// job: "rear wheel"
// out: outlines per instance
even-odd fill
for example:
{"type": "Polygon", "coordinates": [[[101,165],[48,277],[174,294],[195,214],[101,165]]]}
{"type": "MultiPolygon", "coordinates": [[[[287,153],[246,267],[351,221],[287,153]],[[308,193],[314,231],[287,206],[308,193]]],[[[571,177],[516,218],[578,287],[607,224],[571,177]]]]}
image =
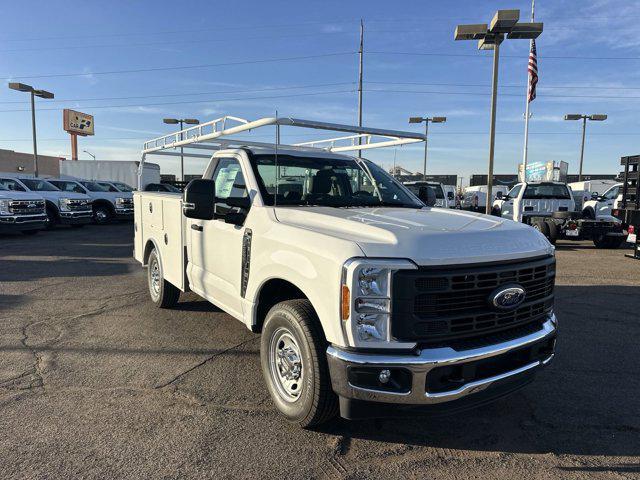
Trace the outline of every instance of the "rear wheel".
{"type": "Polygon", "coordinates": [[[624,241],[624,237],[615,237],[603,235],[599,235],[593,238],[593,242],[596,248],[601,249],[617,249],[621,246],[624,241]]]}
{"type": "Polygon", "coordinates": [[[582,213],[584,218],[589,219],[594,219],[596,218],[594,210],[591,208],[585,208],[582,213]]]}
{"type": "Polygon", "coordinates": [[[336,415],[338,408],[337,396],[332,390],[326,355],[327,345],[316,314],[308,300],[299,299],[281,302],[270,310],[265,321],[261,341],[261,362],[264,377],[275,405],[288,421],[296,423],[305,428],[323,423],[331,419],[336,415]]]}
{"type": "Polygon", "coordinates": [[[543,221],[536,221],[532,223],[532,227],[537,230],[540,231],[548,240],[550,235],[549,228],[547,222],[543,221]]]}
{"type": "Polygon", "coordinates": [[[164,279],[162,266],[160,258],[155,249],[153,249],[149,256],[147,273],[149,292],[152,300],[157,307],[162,308],[171,308],[177,303],[180,293],[179,289],[164,279]]]}
{"type": "Polygon", "coordinates": [[[557,241],[558,237],[558,227],[556,223],[551,220],[548,220],[545,222],[546,224],[549,232],[548,237],[549,242],[553,245],[555,245],[557,241]]]}

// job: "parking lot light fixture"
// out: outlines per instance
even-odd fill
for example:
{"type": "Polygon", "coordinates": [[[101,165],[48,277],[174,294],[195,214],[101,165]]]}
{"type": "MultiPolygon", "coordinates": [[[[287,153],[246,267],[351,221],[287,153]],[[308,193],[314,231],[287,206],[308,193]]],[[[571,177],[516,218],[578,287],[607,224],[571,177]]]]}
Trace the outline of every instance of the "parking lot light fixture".
{"type": "Polygon", "coordinates": [[[409,117],[409,124],[425,123],[425,143],[424,152],[423,173],[423,177],[426,178],[426,169],[428,146],[427,136],[428,134],[428,123],[442,123],[446,122],[446,117],[439,116],[441,117],[409,117]]]}
{"type": "MultiPolygon", "coordinates": [[[[493,50],[492,91],[490,122],[490,136],[487,187],[488,192],[492,192],[495,143],[495,132],[497,97],[499,50],[501,43],[506,39],[535,39],[543,32],[543,24],[536,22],[527,23],[519,21],[519,10],[498,10],[489,24],[476,24],[458,25],[454,32],[454,40],[478,40],[478,50],[493,50]]],[[[488,194],[486,201],[486,211],[490,212],[491,208],[492,195],[488,194]]]]}
{"type": "Polygon", "coordinates": [[[579,174],[578,181],[582,181],[583,163],[585,141],[586,131],[586,124],[587,120],[594,121],[604,121],[608,118],[606,114],[592,114],[588,115],[584,114],[565,114],[564,119],[570,121],[582,120],[582,133],[581,150],[579,168],[579,174]]]}
{"type": "Polygon", "coordinates": [[[32,126],[33,149],[34,163],[34,176],[38,178],[38,165],[37,142],[36,130],[35,109],[35,96],[46,99],[54,99],[54,94],[48,91],[35,89],[30,85],[24,84],[17,82],[12,82],[8,84],[9,88],[17,91],[30,93],[31,106],[32,126]]]}
{"type": "MultiPolygon", "coordinates": [[[[196,125],[200,123],[198,119],[190,118],[183,118],[179,119],[175,118],[164,118],[162,123],[169,124],[180,124],[180,131],[184,130],[182,129],[184,124],[192,125],[196,125]]],[[[180,147],[180,151],[181,153],[180,157],[181,161],[181,179],[183,182],[185,178],[184,173],[184,164],[183,147],[180,147]]],[[[182,140],[183,136],[182,132],[180,134],[180,140],[182,140]]]]}

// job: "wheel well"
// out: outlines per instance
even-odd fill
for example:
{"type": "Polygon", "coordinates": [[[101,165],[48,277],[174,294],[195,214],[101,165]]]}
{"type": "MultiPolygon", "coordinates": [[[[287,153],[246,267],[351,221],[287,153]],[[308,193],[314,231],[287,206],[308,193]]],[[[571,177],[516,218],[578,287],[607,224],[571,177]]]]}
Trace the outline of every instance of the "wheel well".
{"type": "Polygon", "coordinates": [[[150,256],[151,251],[155,248],[155,244],[152,240],[148,240],[145,246],[143,257],[143,265],[147,265],[149,256],[150,256]]]}
{"type": "Polygon", "coordinates": [[[270,279],[262,287],[258,296],[256,316],[256,323],[251,329],[257,333],[261,331],[266,315],[273,306],[283,301],[297,299],[308,299],[306,295],[297,287],[293,284],[283,279],[270,279]]]}
{"type": "Polygon", "coordinates": [[[106,200],[102,199],[97,199],[99,200],[94,200],[92,204],[93,208],[100,206],[105,206],[112,212],[114,212],[114,207],[112,203],[106,200]]]}

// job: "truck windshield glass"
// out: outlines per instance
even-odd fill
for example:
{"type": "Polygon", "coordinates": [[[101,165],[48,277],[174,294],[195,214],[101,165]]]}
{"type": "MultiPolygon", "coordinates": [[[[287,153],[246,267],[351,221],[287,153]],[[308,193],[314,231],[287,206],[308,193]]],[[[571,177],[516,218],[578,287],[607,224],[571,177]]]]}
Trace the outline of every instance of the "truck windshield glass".
{"type": "Polygon", "coordinates": [[[113,184],[119,191],[124,192],[133,192],[134,190],[132,187],[124,183],[118,182],[113,182],[113,184]]]}
{"type": "Polygon", "coordinates": [[[80,182],[82,185],[90,191],[95,192],[108,192],[109,190],[108,188],[94,182],[80,182]]]}
{"type": "Polygon", "coordinates": [[[572,199],[568,189],[565,185],[557,184],[528,184],[524,193],[523,198],[528,199],[572,199]]]}
{"type": "Polygon", "coordinates": [[[58,191],[59,189],[55,186],[47,181],[31,179],[22,179],[22,181],[30,190],[35,191],[58,191]]]}
{"type": "Polygon", "coordinates": [[[252,163],[266,205],[295,205],[302,206],[311,205],[337,207],[373,207],[390,206],[414,208],[421,208],[425,206],[406,191],[396,180],[374,164],[367,161],[367,166],[377,184],[373,185],[366,170],[354,159],[299,157],[279,154],[277,170],[274,155],[257,155],[252,158],[252,163]]]}

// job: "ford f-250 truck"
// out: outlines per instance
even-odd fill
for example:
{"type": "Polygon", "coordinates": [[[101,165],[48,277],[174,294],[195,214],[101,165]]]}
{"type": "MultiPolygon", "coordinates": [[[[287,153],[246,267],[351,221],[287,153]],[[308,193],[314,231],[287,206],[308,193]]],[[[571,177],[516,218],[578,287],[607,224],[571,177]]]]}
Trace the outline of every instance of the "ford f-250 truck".
{"type": "Polygon", "coordinates": [[[373,148],[372,136],[383,135],[382,146],[423,141],[421,134],[347,126],[287,118],[266,118],[230,127],[228,117],[144,143],[143,158],[156,152],[171,153],[183,146],[185,155],[203,159],[202,146],[212,147],[202,179],[190,181],[183,197],[159,192],[134,192],[135,258],[146,267],[150,298],[159,308],[175,307],[181,292],[192,290],[261,335],[260,356],[264,378],[276,407],[287,419],[304,427],[326,422],[338,412],[345,418],[451,412],[495,399],[527,384],[554,356],[557,321],[553,311],[555,270],[554,248],[541,233],[521,223],[479,214],[426,206],[406,188],[372,162],[334,152],[373,148]],[[259,144],[225,137],[271,124],[353,132],[367,137],[361,146],[309,148],[310,142],[293,146],[259,144]]]}
{"type": "Polygon", "coordinates": [[[576,212],[575,200],[566,184],[561,182],[527,182],[517,184],[505,195],[500,191],[493,203],[491,213],[495,216],[503,217],[528,224],[545,235],[553,245],[558,239],[571,240],[581,240],[588,239],[592,240],[596,248],[617,248],[624,242],[625,236],[621,222],[613,217],[595,219],[585,218],[581,212],[576,212]]]}
{"type": "Polygon", "coordinates": [[[25,234],[34,234],[47,226],[47,217],[45,211],[45,199],[30,192],[13,191],[9,189],[0,181],[0,234],[8,233],[21,232],[25,234]]]}

